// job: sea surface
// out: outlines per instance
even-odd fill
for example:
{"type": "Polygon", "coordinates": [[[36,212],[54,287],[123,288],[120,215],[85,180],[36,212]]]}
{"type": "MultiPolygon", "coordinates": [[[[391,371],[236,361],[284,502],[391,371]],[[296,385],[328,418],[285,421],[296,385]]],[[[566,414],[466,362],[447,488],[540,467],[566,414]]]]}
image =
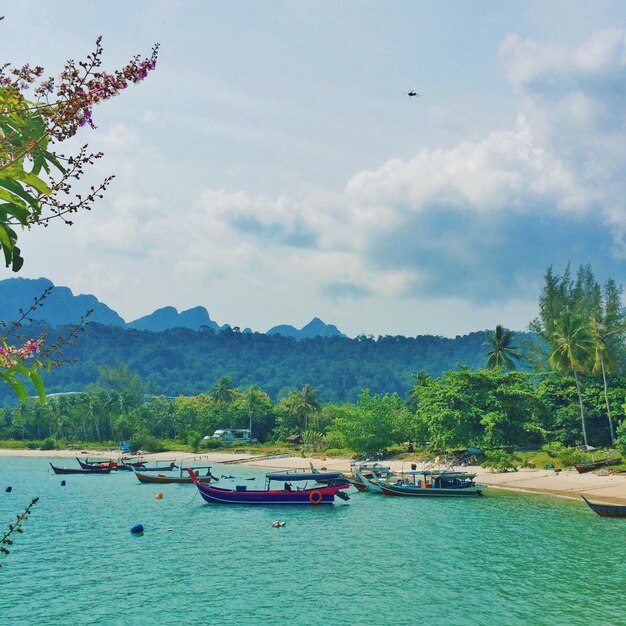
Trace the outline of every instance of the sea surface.
{"type": "MultiPolygon", "coordinates": [[[[46,459],[0,458],[0,530],[5,528],[35,495],[41,497],[8,555],[0,557],[0,625],[238,625],[274,624],[365,625],[557,625],[598,624],[605,626],[626,624],[626,520],[601,519],[580,502],[492,490],[483,498],[438,500],[394,498],[350,491],[351,501],[328,507],[242,507],[204,504],[193,485],[142,485],[128,472],[86,476],[54,476],[46,459]],[[131,535],[129,528],[140,523],[146,528],[142,536],[131,535]],[[273,528],[274,520],[286,521],[286,527],[273,528]],[[163,500],[153,498],[160,490],[163,500]]],[[[264,470],[214,464],[213,474],[236,475],[238,480],[224,479],[221,484],[263,485],[264,470]]],[[[56,465],[78,466],[74,459],[56,459],[56,465]]]]}

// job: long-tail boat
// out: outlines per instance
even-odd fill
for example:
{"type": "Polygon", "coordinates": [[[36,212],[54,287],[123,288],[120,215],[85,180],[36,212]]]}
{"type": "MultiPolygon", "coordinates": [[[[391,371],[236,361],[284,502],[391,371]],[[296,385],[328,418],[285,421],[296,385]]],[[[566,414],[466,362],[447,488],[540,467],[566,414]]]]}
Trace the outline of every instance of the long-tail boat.
{"type": "Polygon", "coordinates": [[[393,474],[388,466],[381,465],[377,462],[370,463],[365,462],[363,463],[353,463],[351,466],[351,473],[344,475],[351,485],[355,487],[358,491],[365,492],[369,490],[367,485],[363,482],[362,475],[368,478],[385,478],[389,477],[393,474]]]}
{"type": "Polygon", "coordinates": [[[146,461],[128,461],[123,459],[116,461],[110,459],[106,460],[96,459],[88,459],[90,458],[82,459],[75,457],[81,468],[86,469],[90,469],[96,467],[109,467],[113,470],[118,471],[132,471],[135,467],[140,468],[145,465],[146,461]]]}
{"type": "Polygon", "coordinates": [[[210,473],[211,466],[200,466],[192,468],[180,467],[180,476],[167,476],[164,474],[142,474],[143,469],[135,469],[135,475],[140,483],[161,484],[190,484],[194,482],[191,477],[186,474],[188,470],[192,471],[198,481],[205,484],[218,479],[210,473]],[[199,473],[202,470],[206,470],[205,476],[200,476],[199,473]]]}
{"type": "Polygon", "coordinates": [[[481,496],[483,491],[488,485],[474,483],[475,474],[470,474],[466,472],[444,470],[440,471],[432,470],[422,470],[402,473],[402,478],[397,480],[369,479],[365,478],[364,481],[368,487],[373,483],[378,487],[384,495],[406,497],[448,497],[471,496],[481,496]]]}
{"type": "Polygon", "coordinates": [[[581,495],[581,496],[584,501],[594,512],[603,517],[609,517],[626,518],[626,505],[615,505],[595,502],[591,502],[581,495]]]}
{"type": "Polygon", "coordinates": [[[169,465],[158,465],[159,461],[156,461],[157,465],[149,467],[143,466],[139,467],[142,473],[149,472],[161,472],[168,471],[166,472],[172,471],[180,468],[175,463],[175,461],[168,461],[169,465]]]}
{"type": "Polygon", "coordinates": [[[266,488],[262,490],[250,490],[244,485],[238,485],[233,489],[227,489],[201,483],[194,474],[192,469],[188,469],[189,474],[199,491],[202,498],[209,503],[264,505],[333,505],[335,495],[344,499],[349,499],[348,495],[338,491],[349,488],[349,484],[331,484],[309,487],[308,482],[317,483],[318,479],[331,481],[343,478],[341,472],[306,473],[294,474],[285,472],[281,473],[271,473],[266,475],[266,488]],[[283,483],[283,489],[270,489],[272,482],[283,483]],[[304,482],[304,488],[293,487],[291,482],[304,482]]]}
{"type": "Polygon", "coordinates": [[[53,470],[55,474],[108,474],[112,471],[110,467],[94,467],[86,469],[84,468],[64,468],[58,467],[50,463],[50,465],[53,470]]]}

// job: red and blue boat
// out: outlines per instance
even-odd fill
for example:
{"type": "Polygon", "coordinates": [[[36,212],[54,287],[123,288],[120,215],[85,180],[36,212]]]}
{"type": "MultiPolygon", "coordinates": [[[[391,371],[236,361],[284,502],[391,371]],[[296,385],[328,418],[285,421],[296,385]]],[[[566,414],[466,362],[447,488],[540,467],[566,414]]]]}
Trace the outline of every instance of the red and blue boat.
{"type": "Polygon", "coordinates": [[[350,485],[343,482],[337,484],[332,481],[340,481],[344,477],[340,472],[272,473],[266,475],[266,485],[264,490],[249,490],[246,485],[238,485],[233,489],[228,489],[215,486],[202,484],[195,475],[192,469],[187,469],[202,498],[209,503],[263,505],[304,505],[313,506],[334,504],[335,495],[345,500],[349,499],[348,495],[340,492],[340,490],[348,489],[350,485]],[[282,488],[272,489],[272,483],[282,483],[282,488]],[[318,480],[323,480],[325,484],[320,484],[318,480]],[[294,486],[293,482],[303,484],[294,486]]]}

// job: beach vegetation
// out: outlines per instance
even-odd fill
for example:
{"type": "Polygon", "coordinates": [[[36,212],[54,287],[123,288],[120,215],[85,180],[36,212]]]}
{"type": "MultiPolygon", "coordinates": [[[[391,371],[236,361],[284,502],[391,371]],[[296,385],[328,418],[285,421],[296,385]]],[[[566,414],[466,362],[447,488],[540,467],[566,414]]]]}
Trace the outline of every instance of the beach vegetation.
{"type": "Polygon", "coordinates": [[[481,465],[483,467],[490,469],[494,472],[502,472],[517,471],[517,465],[514,457],[503,450],[492,450],[485,453],[485,459],[481,465]]]}

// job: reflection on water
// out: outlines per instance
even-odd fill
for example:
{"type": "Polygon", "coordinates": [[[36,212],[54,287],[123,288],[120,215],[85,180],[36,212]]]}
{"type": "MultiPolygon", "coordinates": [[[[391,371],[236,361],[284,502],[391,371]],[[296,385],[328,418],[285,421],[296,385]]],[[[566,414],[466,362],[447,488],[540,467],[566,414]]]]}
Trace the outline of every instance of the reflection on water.
{"type": "MultiPolygon", "coordinates": [[[[0,624],[325,624],[604,624],[626,624],[626,522],[602,519],[577,502],[491,490],[485,498],[437,500],[393,498],[350,492],[351,501],[330,507],[234,507],[204,504],[191,485],[140,485],[131,473],[122,472],[104,476],[54,476],[45,459],[0,458],[0,525],[6,526],[34,495],[41,498],[0,570],[0,624]],[[132,536],[129,529],[138,522],[145,526],[144,536],[132,536]],[[284,528],[273,528],[273,520],[287,521],[284,528]],[[165,494],[162,500],[153,499],[158,490],[165,494]]],[[[221,471],[216,464],[213,474],[234,474],[243,478],[257,475],[257,487],[264,471],[239,467],[221,471]]],[[[57,463],[73,467],[73,458],[57,463]]]]}

